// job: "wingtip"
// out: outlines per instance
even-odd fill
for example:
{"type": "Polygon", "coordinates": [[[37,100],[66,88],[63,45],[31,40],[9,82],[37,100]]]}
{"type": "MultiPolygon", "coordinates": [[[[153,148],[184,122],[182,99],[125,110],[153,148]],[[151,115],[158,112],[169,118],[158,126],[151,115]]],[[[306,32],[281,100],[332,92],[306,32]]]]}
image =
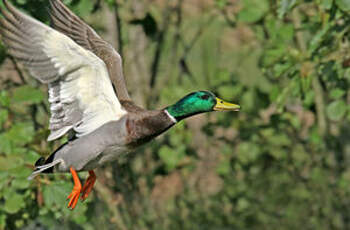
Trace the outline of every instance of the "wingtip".
{"type": "Polygon", "coordinates": [[[2,0],[2,2],[4,6],[5,7],[0,7],[0,11],[2,15],[4,15],[3,11],[4,9],[2,8],[6,7],[7,3],[6,4],[7,0],[2,0]]]}
{"type": "Polygon", "coordinates": [[[60,6],[58,5],[64,5],[64,3],[62,1],[58,0],[49,0],[50,5],[52,8],[56,8],[60,6]]]}
{"type": "Polygon", "coordinates": [[[57,1],[53,0],[49,0],[50,7],[51,9],[55,7],[55,2],[57,1]]]}
{"type": "Polygon", "coordinates": [[[8,11],[10,11],[11,14],[15,16],[14,12],[15,13],[18,13],[18,10],[7,0],[2,0],[5,7],[8,11]]]}
{"type": "Polygon", "coordinates": [[[10,3],[6,0],[2,0],[3,3],[6,8],[9,9],[9,8],[11,4],[12,3],[10,3]]]}

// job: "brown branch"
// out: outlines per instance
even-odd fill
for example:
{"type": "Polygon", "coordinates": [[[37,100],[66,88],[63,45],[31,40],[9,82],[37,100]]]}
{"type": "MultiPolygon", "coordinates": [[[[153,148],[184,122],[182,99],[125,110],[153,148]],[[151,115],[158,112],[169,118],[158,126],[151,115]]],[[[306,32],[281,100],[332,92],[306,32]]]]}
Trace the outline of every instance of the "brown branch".
{"type": "Polygon", "coordinates": [[[120,4],[119,5],[118,0],[116,0],[115,3],[115,15],[117,26],[118,41],[118,51],[121,57],[122,56],[123,58],[123,49],[124,45],[122,37],[122,24],[119,10],[120,4]]]}
{"type": "MultiPolygon", "coordinates": [[[[27,81],[26,81],[23,73],[21,69],[18,65],[15,59],[11,56],[9,56],[9,58],[13,64],[15,69],[19,76],[22,82],[22,84],[27,84],[27,81]]],[[[31,114],[34,124],[35,129],[36,131],[39,127],[43,127],[42,126],[41,124],[37,122],[36,118],[37,110],[37,105],[32,105],[31,108],[31,114]]],[[[40,105],[42,107],[46,114],[49,114],[49,112],[44,102],[40,102],[39,106],[40,105]]]]}
{"type": "Polygon", "coordinates": [[[209,26],[213,21],[214,15],[212,15],[212,16],[208,18],[207,22],[202,25],[192,39],[189,43],[190,44],[186,44],[183,39],[182,42],[185,48],[185,51],[183,57],[187,58],[186,57],[195,45],[201,36],[205,31],[205,29],[209,27],[209,26]]]}
{"type": "MultiPolygon", "coordinates": [[[[327,120],[325,114],[325,109],[324,94],[322,86],[319,77],[316,73],[312,80],[312,86],[315,93],[315,100],[316,112],[317,116],[318,130],[320,135],[323,136],[326,134],[328,127],[327,120]]],[[[306,56],[307,54],[307,47],[304,36],[302,30],[297,30],[295,34],[296,41],[299,48],[303,55],[306,56]]],[[[297,28],[302,28],[301,25],[300,17],[298,8],[295,8],[292,13],[294,27],[297,28]]]]}
{"type": "Polygon", "coordinates": [[[181,15],[183,14],[182,9],[183,0],[178,0],[178,3],[175,8],[176,15],[176,19],[175,26],[176,30],[174,36],[174,40],[173,53],[176,54],[172,57],[176,58],[177,57],[178,45],[181,40],[181,28],[183,16],[181,15]]]}
{"type": "Polygon", "coordinates": [[[158,33],[157,38],[157,45],[155,55],[152,63],[151,70],[150,88],[153,89],[156,83],[156,79],[159,71],[159,67],[162,51],[164,46],[165,36],[167,33],[169,27],[170,21],[170,16],[172,11],[171,7],[168,6],[163,16],[164,25],[161,31],[158,33]]]}
{"type": "Polygon", "coordinates": [[[15,69],[19,76],[22,82],[22,84],[26,84],[27,83],[23,74],[17,63],[13,57],[11,56],[9,56],[9,58],[13,64],[15,69]]]}
{"type": "Polygon", "coordinates": [[[225,20],[230,27],[236,27],[236,21],[230,18],[228,15],[227,11],[223,8],[223,9],[220,10],[222,14],[223,15],[225,20]]]}
{"type": "Polygon", "coordinates": [[[180,75],[183,73],[187,74],[195,83],[196,80],[190,70],[187,64],[187,62],[186,60],[188,55],[195,45],[205,30],[205,28],[207,28],[213,20],[213,16],[208,19],[208,21],[202,26],[201,26],[192,39],[189,43],[190,44],[186,44],[184,40],[180,37],[181,40],[184,47],[184,54],[180,57],[179,62],[179,66],[180,64],[181,72],[178,74],[180,75]]]}
{"type": "Polygon", "coordinates": [[[118,208],[118,204],[120,201],[119,199],[115,199],[116,195],[104,184],[98,181],[95,187],[95,191],[99,194],[97,194],[99,198],[103,200],[111,214],[112,214],[112,219],[111,217],[112,222],[118,223],[118,227],[121,229],[125,230],[127,229],[124,222],[121,214],[118,208]]]}

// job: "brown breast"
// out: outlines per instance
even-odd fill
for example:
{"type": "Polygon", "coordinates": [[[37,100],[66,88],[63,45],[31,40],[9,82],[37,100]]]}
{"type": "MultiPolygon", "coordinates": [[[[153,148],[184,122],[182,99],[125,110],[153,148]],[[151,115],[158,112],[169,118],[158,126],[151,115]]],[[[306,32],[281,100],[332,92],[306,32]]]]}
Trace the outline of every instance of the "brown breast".
{"type": "Polygon", "coordinates": [[[123,106],[128,112],[126,124],[128,135],[128,142],[131,146],[136,147],[145,143],[149,141],[164,132],[175,124],[168,116],[163,110],[145,110],[135,105],[131,102],[121,102],[123,106]]]}

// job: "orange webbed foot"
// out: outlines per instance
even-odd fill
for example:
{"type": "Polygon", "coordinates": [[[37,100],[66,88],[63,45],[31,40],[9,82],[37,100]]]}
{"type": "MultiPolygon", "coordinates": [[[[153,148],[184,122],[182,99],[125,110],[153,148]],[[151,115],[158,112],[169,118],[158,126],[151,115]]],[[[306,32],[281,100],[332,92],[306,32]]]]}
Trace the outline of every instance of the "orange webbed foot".
{"type": "Polygon", "coordinates": [[[94,171],[90,170],[92,171],[89,171],[89,176],[86,181],[81,191],[82,194],[81,199],[83,201],[87,198],[91,191],[93,187],[96,180],[96,176],[94,172],[94,171]]]}
{"type": "Polygon", "coordinates": [[[68,204],[68,209],[69,207],[72,211],[74,209],[79,199],[79,198],[82,188],[79,178],[75,170],[71,167],[70,170],[73,177],[74,185],[73,189],[71,193],[67,198],[67,199],[71,199],[70,200],[68,204]]]}

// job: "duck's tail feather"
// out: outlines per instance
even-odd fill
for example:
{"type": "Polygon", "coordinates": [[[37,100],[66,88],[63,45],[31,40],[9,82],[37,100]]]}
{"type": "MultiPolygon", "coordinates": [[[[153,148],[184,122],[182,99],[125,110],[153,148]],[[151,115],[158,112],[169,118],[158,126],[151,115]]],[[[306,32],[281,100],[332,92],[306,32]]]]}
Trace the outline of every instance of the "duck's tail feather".
{"type": "MultiPolygon", "coordinates": [[[[63,162],[63,159],[57,159],[52,162],[42,165],[37,165],[36,163],[36,167],[34,171],[28,178],[28,180],[32,180],[35,177],[41,173],[42,173],[46,171],[53,168],[54,166],[63,162]]],[[[41,161],[41,157],[40,159],[37,161],[41,161]]]]}
{"type": "Polygon", "coordinates": [[[45,160],[45,158],[43,157],[39,158],[36,162],[35,164],[35,168],[33,172],[28,178],[28,180],[32,180],[35,177],[41,173],[53,173],[53,167],[63,162],[63,159],[55,159],[56,153],[64,147],[68,142],[62,145],[57,149],[45,160]]]}

